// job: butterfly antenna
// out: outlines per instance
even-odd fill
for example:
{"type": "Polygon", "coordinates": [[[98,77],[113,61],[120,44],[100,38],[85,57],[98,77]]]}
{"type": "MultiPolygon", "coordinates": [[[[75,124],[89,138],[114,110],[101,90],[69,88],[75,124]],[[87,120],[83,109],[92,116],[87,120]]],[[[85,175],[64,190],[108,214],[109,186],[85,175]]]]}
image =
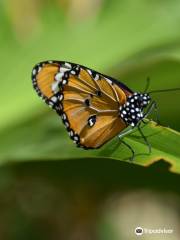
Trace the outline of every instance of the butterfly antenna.
{"type": "Polygon", "coordinates": [[[180,91],[180,88],[174,88],[170,89],[164,89],[154,90],[147,93],[149,94],[156,93],[165,92],[178,91],[180,91]]]}
{"type": "Polygon", "coordinates": [[[150,78],[148,76],[146,80],[146,85],[144,91],[145,94],[149,88],[150,84],[150,78]]]}

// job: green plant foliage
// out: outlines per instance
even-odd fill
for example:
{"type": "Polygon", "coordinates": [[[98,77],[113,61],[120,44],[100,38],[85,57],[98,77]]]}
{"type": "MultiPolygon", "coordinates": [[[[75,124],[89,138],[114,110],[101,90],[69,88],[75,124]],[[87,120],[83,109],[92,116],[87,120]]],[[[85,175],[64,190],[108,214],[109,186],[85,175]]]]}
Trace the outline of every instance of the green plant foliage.
{"type": "MultiPolygon", "coordinates": [[[[152,153],[148,155],[148,148],[137,131],[123,139],[135,150],[135,158],[133,162],[129,161],[131,153],[127,147],[120,143],[117,136],[98,150],[85,150],[77,148],[69,138],[60,118],[39,99],[33,89],[31,81],[31,68],[38,62],[51,59],[64,60],[82,64],[103,73],[115,77],[136,91],[144,91],[147,76],[151,78],[150,90],[180,87],[180,0],[100,0],[96,1],[88,0],[84,1],[74,0],[35,0],[31,1],[15,0],[0,1],[0,137],[0,239],[14,240],[45,239],[93,239],[104,240],[135,239],[134,230],[137,225],[149,228],[173,228],[173,235],[162,235],[170,239],[180,239],[179,222],[180,190],[179,186],[180,160],[180,124],[179,112],[180,92],[172,92],[152,95],[153,99],[157,101],[161,121],[164,127],[158,126],[152,121],[142,128],[144,133],[152,147],[152,153]],[[89,2],[95,4],[94,8],[85,8],[89,2]]],[[[146,235],[145,239],[152,236],[146,235]]]]}
{"type": "MultiPolygon", "coordinates": [[[[93,151],[87,151],[76,149],[67,136],[59,118],[49,112],[37,97],[33,90],[30,77],[33,65],[41,60],[52,59],[67,60],[89,66],[94,69],[116,77],[133,89],[143,91],[146,77],[151,77],[150,89],[157,89],[179,87],[180,69],[180,48],[179,17],[180,1],[163,1],[163,6],[161,1],[119,1],[115,0],[103,5],[98,15],[80,22],[69,22],[66,13],[62,14],[63,10],[59,13],[57,6],[45,7],[41,16],[41,29],[35,29],[30,39],[22,43],[16,40],[5,14],[1,14],[3,36],[0,40],[1,59],[1,92],[0,99],[1,103],[0,114],[0,154],[1,162],[21,160],[52,159],[62,159],[88,157],[109,157],[119,159],[128,158],[129,150],[119,144],[116,138],[101,149],[93,151]]],[[[151,125],[144,128],[146,135],[154,135],[148,138],[152,145],[152,154],[137,156],[135,163],[146,165],[161,158],[171,162],[171,170],[179,173],[178,159],[179,155],[178,150],[179,134],[169,129],[162,129],[151,125]]],[[[180,125],[178,111],[179,107],[177,103],[180,97],[178,92],[163,94],[158,94],[151,96],[157,101],[162,124],[180,130],[180,125]]],[[[147,153],[147,148],[138,138],[127,137],[127,142],[139,153],[147,153]]]]}
{"type": "MultiPolygon", "coordinates": [[[[129,161],[132,154],[128,148],[121,143],[117,137],[103,146],[102,148],[95,150],[86,150],[79,148],[77,148],[69,138],[64,127],[60,123],[60,118],[55,118],[55,115],[48,113],[21,124],[15,129],[9,129],[9,134],[7,135],[5,130],[3,138],[4,140],[0,147],[1,157],[1,163],[8,161],[41,160],[50,160],[55,159],[60,160],[92,158],[92,157],[101,158],[110,158],[125,161],[129,161]]],[[[136,132],[125,138],[125,140],[135,151],[135,158],[133,163],[145,166],[149,165],[156,161],[163,159],[171,164],[170,170],[174,172],[180,173],[180,165],[179,161],[180,155],[180,151],[179,147],[180,141],[180,137],[179,133],[170,129],[159,126],[152,122],[142,126],[142,129],[152,147],[152,153],[148,154],[148,148],[140,135],[136,132]]]]}

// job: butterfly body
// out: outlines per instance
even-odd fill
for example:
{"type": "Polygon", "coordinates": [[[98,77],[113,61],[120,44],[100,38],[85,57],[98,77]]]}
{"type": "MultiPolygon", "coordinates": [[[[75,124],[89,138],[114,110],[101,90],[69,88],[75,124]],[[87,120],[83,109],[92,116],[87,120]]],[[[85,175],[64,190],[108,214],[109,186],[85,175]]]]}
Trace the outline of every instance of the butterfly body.
{"type": "Polygon", "coordinates": [[[150,102],[149,94],[135,93],[122,83],[112,78],[90,69],[80,65],[72,63],[59,61],[47,61],[38,64],[33,68],[32,77],[33,86],[40,97],[60,115],[71,139],[79,146],[87,149],[92,148],[98,148],[128,127],[134,128],[145,116],[144,110],[150,102]]]}

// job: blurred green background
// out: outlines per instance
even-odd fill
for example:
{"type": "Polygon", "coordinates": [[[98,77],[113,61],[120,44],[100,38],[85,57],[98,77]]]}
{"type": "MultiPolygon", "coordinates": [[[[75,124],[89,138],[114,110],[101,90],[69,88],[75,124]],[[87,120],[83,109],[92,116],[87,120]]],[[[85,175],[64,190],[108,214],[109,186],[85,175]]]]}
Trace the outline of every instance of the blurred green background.
{"type": "MultiPolygon", "coordinates": [[[[151,79],[150,90],[180,87],[180,0],[174,0],[66,0],[2,0],[0,4],[0,50],[1,58],[0,130],[0,160],[2,164],[0,171],[0,239],[28,239],[103,240],[136,239],[134,232],[135,227],[140,226],[148,228],[165,228],[174,229],[173,234],[159,235],[143,235],[143,239],[180,239],[180,201],[179,176],[168,172],[168,164],[162,161],[157,163],[146,169],[130,164],[104,159],[77,159],[79,152],[71,143],[59,118],[39,100],[32,87],[30,76],[32,67],[39,61],[50,60],[65,60],[81,64],[116,78],[120,80],[136,91],[144,91],[147,76],[151,79]],[[70,160],[62,160],[66,155],[70,160]],[[70,158],[76,155],[76,160],[70,158]],[[51,160],[55,157],[58,161],[51,160]]],[[[165,126],[169,126],[176,130],[180,130],[180,117],[179,112],[180,92],[169,92],[152,96],[158,103],[161,121],[165,126]]]]}

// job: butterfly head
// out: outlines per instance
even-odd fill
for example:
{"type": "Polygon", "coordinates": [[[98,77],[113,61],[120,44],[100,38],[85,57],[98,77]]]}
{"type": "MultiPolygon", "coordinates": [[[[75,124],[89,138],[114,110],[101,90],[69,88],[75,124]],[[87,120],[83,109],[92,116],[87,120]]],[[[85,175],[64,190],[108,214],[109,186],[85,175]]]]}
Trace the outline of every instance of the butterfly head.
{"type": "Polygon", "coordinates": [[[144,108],[146,108],[150,102],[151,98],[150,98],[149,94],[145,93],[139,93],[135,92],[134,94],[130,95],[124,105],[121,106],[119,110],[120,112],[120,117],[125,121],[127,125],[132,125],[130,126],[135,127],[139,121],[143,119],[144,117],[144,111],[143,113],[144,108]]]}

